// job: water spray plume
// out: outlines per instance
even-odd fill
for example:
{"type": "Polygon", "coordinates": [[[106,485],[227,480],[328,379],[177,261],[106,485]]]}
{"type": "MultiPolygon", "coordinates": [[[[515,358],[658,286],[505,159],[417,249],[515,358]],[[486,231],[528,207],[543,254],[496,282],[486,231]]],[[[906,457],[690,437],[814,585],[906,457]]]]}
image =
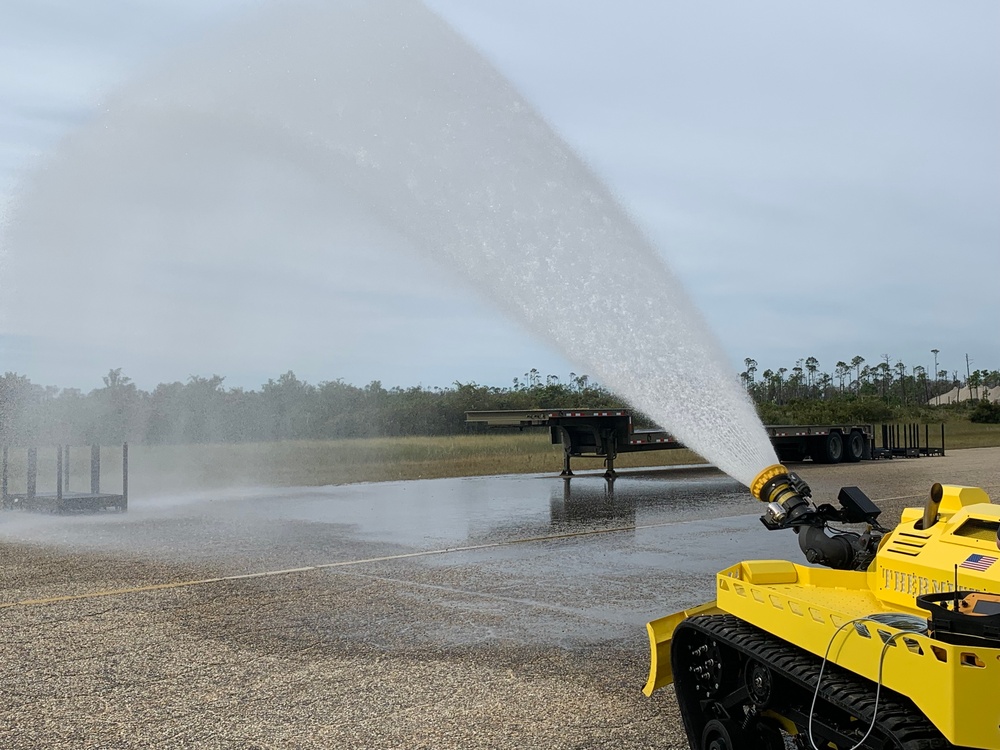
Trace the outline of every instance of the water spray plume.
{"type": "MultiPolygon", "coordinates": [[[[162,275],[186,263],[193,274],[238,270],[241,256],[264,235],[290,248],[303,237],[303,225],[330,229],[329,217],[346,217],[398,233],[434,262],[459,272],[494,303],[744,485],[777,459],[757,416],[708,327],[660,255],[605,186],[497,71],[441,20],[418,3],[405,1],[372,3],[345,2],[273,10],[145,79],[109,104],[104,114],[65,143],[48,168],[30,183],[6,235],[11,264],[4,285],[8,314],[24,326],[43,320],[37,336],[75,326],[78,332],[103,329],[99,310],[47,310],[42,317],[17,318],[36,290],[30,284],[64,274],[83,287],[108,281],[136,289],[130,317],[135,345],[180,346],[163,328],[162,317],[184,316],[162,284],[162,275]]],[[[225,341],[235,322],[191,320],[197,334],[225,341]]],[[[316,272],[323,273],[322,243],[310,235],[316,272]]],[[[268,346],[267,337],[257,330],[258,346],[268,346]]]]}

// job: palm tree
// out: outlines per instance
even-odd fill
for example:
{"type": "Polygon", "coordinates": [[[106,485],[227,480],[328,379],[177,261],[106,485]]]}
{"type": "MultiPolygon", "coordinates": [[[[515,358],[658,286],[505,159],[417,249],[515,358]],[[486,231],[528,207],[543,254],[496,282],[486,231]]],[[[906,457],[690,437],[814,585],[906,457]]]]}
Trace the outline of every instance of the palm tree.
{"type": "Polygon", "coordinates": [[[924,403],[929,405],[930,401],[929,384],[926,369],[922,366],[918,365],[913,367],[913,374],[918,383],[923,384],[924,394],[924,403]]]}
{"type": "Polygon", "coordinates": [[[762,374],[762,382],[766,384],[767,388],[766,392],[761,397],[771,401],[775,400],[773,396],[775,375],[774,371],[770,369],[766,369],[762,374]]]}
{"type": "Polygon", "coordinates": [[[861,379],[861,365],[865,363],[865,359],[859,355],[853,357],[850,364],[855,369],[856,375],[856,380],[857,392],[860,393],[861,379]]]}
{"type": "Polygon", "coordinates": [[[789,379],[789,384],[790,386],[794,385],[793,390],[793,397],[798,398],[802,396],[803,374],[803,369],[801,365],[802,360],[798,360],[796,366],[792,368],[793,375],[789,379]]]}
{"type": "Polygon", "coordinates": [[[828,398],[831,389],[833,377],[828,373],[823,372],[818,375],[817,382],[817,386],[820,392],[820,397],[824,399],[828,398]]]}
{"type": "Polygon", "coordinates": [[[901,391],[901,403],[905,406],[907,402],[906,395],[906,366],[901,360],[896,362],[895,369],[898,375],[901,391]]]}
{"type": "Polygon", "coordinates": [[[819,362],[817,358],[810,356],[805,361],[805,366],[808,373],[809,373],[808,382],[810,386],[815,385],[816,379],[816,374],[819,366],[819,362]]]}
{"type": "Polygon", "coordinates": [[[981,384],[981,376],[979,370],[973,370],[968,377],[968,382],[970,393],[970,398],[973,398],[972,393],[975,387],[975,399],[979,399],[979,387],[981,384]]]}
{"type": "Polygon", "coordinates": [[[874,380],[875,374],[875,370],[871,366],[865,365],[860,372],[860,379],[859,386],[860,388],[860,383],[868,383],[874,380]]]}
{"type": "Polygon", "coordinates": [[[851,370],[845,361],[837,361],[835,368],[835,373],[839,381],[839,389],[843,394],[845,380],[851,370]]]}
{"type": "Polygon", "coordinates": [[[879,363],[876,369],[877,370],[882,392],[883,399],[888,403],[888,390],[892,378],[891,369],[889,363],[889,355],[883,355],[883,361],[879,363]]]}

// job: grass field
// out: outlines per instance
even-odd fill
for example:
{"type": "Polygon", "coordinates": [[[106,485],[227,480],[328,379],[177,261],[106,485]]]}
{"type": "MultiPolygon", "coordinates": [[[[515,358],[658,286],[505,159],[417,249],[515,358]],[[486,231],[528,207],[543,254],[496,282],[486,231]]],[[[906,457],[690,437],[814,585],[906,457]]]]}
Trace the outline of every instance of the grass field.
{"type": "MultiPolygon", "coordinates": [[[[430,478],[525,473],[560,472],[562,463],[562,449],[550,444],[547,433],[498,433],[498,434],[321,441],[294,441],[264,444],[135,447],[130,460],[135,487],[145,473],[160,487],[211,487],[240,485],[307,486],[430,478]]],[[[615,464],[620,467],[666,465],[695,462],[701,460],[688,450],[673,450],[641,455],[622,456],[615,464]]],[[[604,463],[598,459],[574,459],[574,469],[601,469],[604,463]]]]}
{"type": "MultiPolygon", "coordinates": [[[[173,446],[130,446],[130,493],[134,498],[151,493],[240,486],[308,486],[430,478],[525,473],[558,473],[562,466],[561,448],[550,444],[547,432],[500,432],[440,437],[422,437],[173,446]]],[[[1000,445],[1000,425],[981,425],[955,421],[946,425],[946,450],[1000,445]]],[[[619,455],[615,465],[620,468],[698,463],[703,459],[686,449],[619,455]]],[[[121,487],[120,449],[107,447],[102,452],[102,490],[117,492],[121,487]]],[[[71,489],[90,489],[89,449],[75,449],[71,463],[71,489]]],[[[55,450],[39,450],[38,491],[55,490],[55,450]]],[[[10,481],[11,491],[25,488],[23,451],[11,450],[10,481]]],[[[575,458],[574,470],[598,470],[604,467],[600,459],[575,458]]],[[[939,445],[940,431],[931,427],[931,445],[939,445]]]]}
{"type": "MultiPolygon", "coordinates": [[[[144,493],[238,486],[308,486],[430,478],[525,473],[560,472],[562,465],[562,448],[550,444],[547,431],[519,433],[502,432],[474,435],[236,444],[129,446],[130,493],[134,498],[144,493]]],[[[619,456],[615,467],[657,466],[699,462],[700,458],[685,449],[619,456]]],[[[116,493],[121,487],[121,448],[102,448],[102,490],[116,493]]],[[[90,489],[90,451],[82,447],[72,453],[70,486],[74,490],[90,489]]],[[[38,450],[38,492],[54,492],[56,471],[55,449],[38,450]]],[[[24,452],[15,449],[10,452],[10,489],[24,490],[24,452]]],[[[602,459],[574,459],[574,470],[603,469],[602,459]]]]}
{"type": "MultiPolygon", "coordinates": [[[[1000,424],[976,424],[965,421],[954,420],[945,423],[945,441],[946,449],[953,448],[953,449],[1000,446],[1000,424]]],[[[938,437],[934,435],[934,429],[932,425],[931,432],[931,445],[937,445],[938,437]]]]}

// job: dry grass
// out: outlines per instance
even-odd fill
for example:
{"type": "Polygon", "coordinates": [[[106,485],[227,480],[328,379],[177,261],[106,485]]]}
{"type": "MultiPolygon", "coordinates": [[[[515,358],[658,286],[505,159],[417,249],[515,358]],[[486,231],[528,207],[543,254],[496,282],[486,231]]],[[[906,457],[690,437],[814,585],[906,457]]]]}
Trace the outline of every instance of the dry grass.
{"type": "MultiPolygon", "coordinates": [[[[132,446],[130,450],[130,489],[136,494],[158,491],[258,485],[285,486],[315,486],[410,479],[526,473],[557,473],[562,467],[562,448],[551,445],[546,431],[511,432],[498,431],[481,434],[438,437],[422,437],[173,446],[132,446]]],[[[946,449],[1000,446],[1000,425],[985,425],[957,421],[946,424],[946,449]]],[[[703,460],[687,449],[621,455],[615,465],[622,468],[696,463],[703,460]]],[[[102,452],[102,490],[114,492],[120,491],[120,448],[107,447],[102,452]]],[[[73,451],[71,487],[75,490],[89,489],[89,449],[79,448],[73,451]]],[[[55,450],[39,450],[39,491],[55,490],[55,450]]],[[[24,489],[24,452],[11,450],[10,489],[24,489]]],[[[574,470],[601,470],[603,466],[601,459],[574,458],[574,470]]],[[[940,433],[932,426],[931,445],[939,445],[940,433]]]]}
{"type": "MultiPolygon", "coordinates": [[[[976,424],[965,421],[956,420],[945,422],[945,449],[956,449],[1000,446],[1000,424],[976,424]]],[[[931,445],[937,445],[940,438],[940,431],[935,434],[932,426],[931,431],[931,445]]]]}
{"type": "MultiPolygon", "coordinates": [[[[160,488],[213,487],[241,485],[308,486],[430,478],[526,473],[559,472],[562,465],[562,449],[550,444],[546,433],[494,433],[482,435],[364,439],[327,441],[294,441],[260,444],[184,446],[137,446],[131,451],[132,484],[160,488]]],[[[699,461],[698,457],[686,449],[622,456],[615,464],[622,467],[671,465],[699,461]]],[[[604,463],[598,459],[574,459],[574,469],[602,469],[604,463]]]]}

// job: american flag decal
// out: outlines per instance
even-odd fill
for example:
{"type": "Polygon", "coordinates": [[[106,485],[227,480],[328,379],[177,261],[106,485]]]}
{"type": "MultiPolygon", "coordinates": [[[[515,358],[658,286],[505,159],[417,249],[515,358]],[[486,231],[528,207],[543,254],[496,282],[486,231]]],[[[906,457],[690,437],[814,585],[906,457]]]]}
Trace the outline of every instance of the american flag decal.
{"type": "Polygon", "coordinates": [[[966,560],[959,565],[959,567],[979,571],[985,571],[993,564],[997,562],[998,558],[979,554],[971,554],[966,560]]]}

